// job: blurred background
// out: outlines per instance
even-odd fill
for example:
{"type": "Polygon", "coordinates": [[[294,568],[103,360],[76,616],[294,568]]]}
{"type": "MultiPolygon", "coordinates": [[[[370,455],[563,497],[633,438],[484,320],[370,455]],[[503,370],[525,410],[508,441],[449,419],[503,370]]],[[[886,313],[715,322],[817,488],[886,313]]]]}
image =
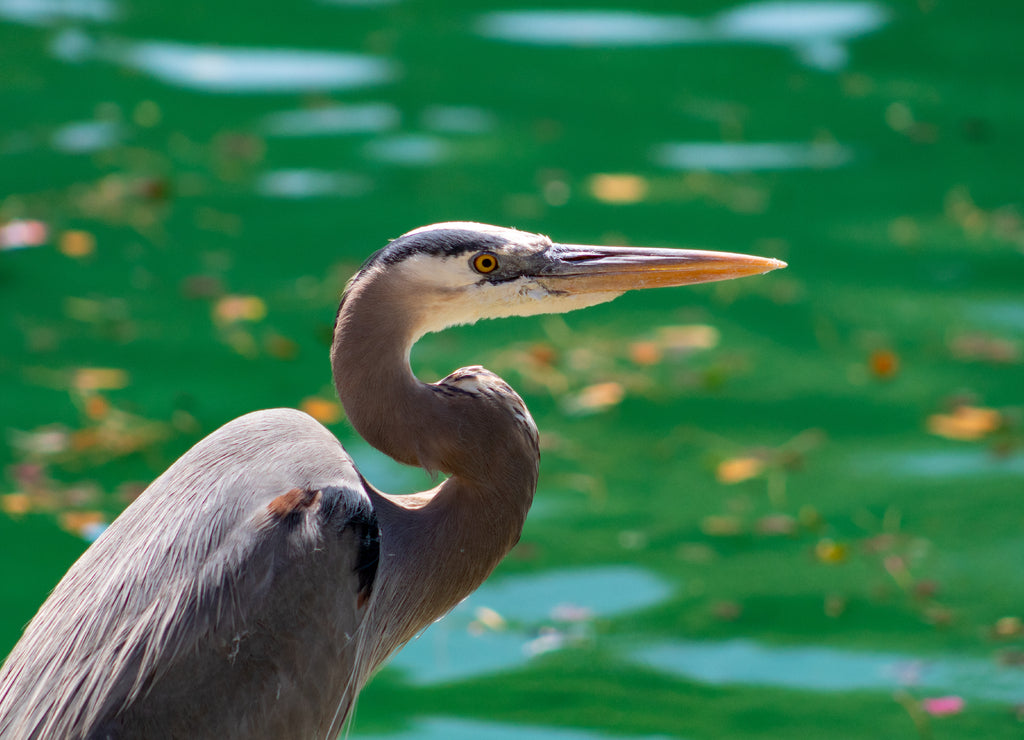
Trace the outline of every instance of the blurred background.
{"type": "Polygon", "coordinates": [[[5,655],[55,582],[112,518],[185,449],[229,419],[260,407],[299,406],[330,426],[378,488],[407,493],[432,483],[372,450],[347,427],[330,382],[327,351],[337,301],[346,280],[370,252],[411,228],[442,220],[476,220],[543,232],[560,241],[720,249],[780,257],[790,268],[761,278],[635,295],[569,316],[487,322],[423,339],[412,360],[426,381],[478,362],[503,375],[523,394],[543,433],[542,481],[522,541],[485,586],[401,653],[364,692],[351,737],[380,739],[839,738],[1011,738],[1024,731],[1024,210],[1024,69],[1020,48],[1024,6],[1012,0],[691,1],[537,5],[423,0],[253,0],[243,8],[209,0],[0,0],[0,653],[5,655]]]}

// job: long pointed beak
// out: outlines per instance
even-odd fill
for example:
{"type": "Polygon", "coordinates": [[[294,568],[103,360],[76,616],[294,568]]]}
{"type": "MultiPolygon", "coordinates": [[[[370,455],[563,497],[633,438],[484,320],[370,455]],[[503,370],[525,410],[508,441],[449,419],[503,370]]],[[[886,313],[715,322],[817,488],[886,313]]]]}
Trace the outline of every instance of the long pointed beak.
{"type": "Polygon", "coordinates": [[[761,274],[788,266],[780,260],[734,253],[696,250],[554,244],[547,254],[551,261],[541,269],[537,279],[551,291],[577,294],[606,292],[621,293],[631,290],[686,285],[730,279],[761,274]]]}

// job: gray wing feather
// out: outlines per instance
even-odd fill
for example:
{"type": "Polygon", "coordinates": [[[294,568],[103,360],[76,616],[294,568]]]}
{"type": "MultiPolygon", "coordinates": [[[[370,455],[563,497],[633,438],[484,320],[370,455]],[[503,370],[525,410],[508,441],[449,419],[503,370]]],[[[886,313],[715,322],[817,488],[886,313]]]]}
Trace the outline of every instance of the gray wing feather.
{"type": "Polygon", "coordinates": [[[5,738],[234,737],[322,737],[337,720],[338,702],[351,701],[354,642],[366,604],[366,544],[376,533],[371,504],[354,465],[334,436],[310,417],[295,410],[281,409],[252,413],[227,424],[196,445],[157,479],[76,562],[37,614],[0,672],[0,736],[5,738]]]}

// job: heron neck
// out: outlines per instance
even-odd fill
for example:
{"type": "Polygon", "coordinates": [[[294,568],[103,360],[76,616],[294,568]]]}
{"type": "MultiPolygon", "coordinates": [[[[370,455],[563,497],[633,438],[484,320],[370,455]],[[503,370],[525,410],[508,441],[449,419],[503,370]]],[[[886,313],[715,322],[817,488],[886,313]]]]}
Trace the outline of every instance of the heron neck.
{"type": "Polygon", "coordinates": [[[336,387],[351,424],[369,443],[401,462],[452,475],[432,491],[397,497],[373,491],[374,504],[381,530],[381,559],[371,610],[386,626],[386,637],[373,646],[375,664],[472,593],[517,542],[537,484],[539,460],[535,430],[514,425],[507,407],[498,407],[468,393],[447,394],[416,379],[409,365],[409,352],[423,308],[411,297],[388,291],[385,283],[370,284],[351,288],[339,311],[331,357],[336,387]]]}

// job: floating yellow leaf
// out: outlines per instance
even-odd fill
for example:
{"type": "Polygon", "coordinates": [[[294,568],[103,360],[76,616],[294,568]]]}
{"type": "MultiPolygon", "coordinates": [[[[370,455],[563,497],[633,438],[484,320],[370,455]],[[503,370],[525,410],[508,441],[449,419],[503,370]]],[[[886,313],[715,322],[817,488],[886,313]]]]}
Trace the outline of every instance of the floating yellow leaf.
{"type": "Polygon", "coordinates": [[[765,461],[760,458],[747,456],[727,459],[718,464],[716,471],[716,479],[723,484],[735,484],[758,476],[765,470],[765,461]]]}
{"type": "Polygon", "coordinates": [[[265,302],[260,297],[249,295],[227,295],[218,300],[214,309],[214,316],[217,321],[223,323],[230,323],[240,321],[260,321],[265,318],[267,311],[265,302]]]}
{"type": "Polygon", "coordinates": [[[93,529],[106,523],[105,518],[102,512],[96,511],[68,511],[60,514],[58,518],[59,525],[64,529],[80,536],[83,536],[93,529]]]}
{"type": "Polygon", "coordinates": [[[102,390],[118,390],[127,387],[130,381],[128,373],[124,369],[114,368],[84,367],[75,369],[72,377],[71,386],[81,392],[92,392],[102,390]]]}
{"type": "Polygon", "coordinates": [[[302,401],[300,408],[305,412],[317,420],[324,424],[331,424],[336,423],[342,419],[342,407],[337,401],[326,399],[319,397],[308,397],[302,401]]]}
{"type": "Polygon", "coordinates": [[[496,611],[484,606],[477,608],[474,614],[475,620],[488,629],[492,631],[502,631],[506,629],[507,624],[505,619],[496,611]]]}
{"type": "Polygon", "coordinates": [[[618,404],[623,400],[625,393],[623,386],[619,382],[609,381],[588,386],[582,389],[569,403],[570,408],[577,412],[585,413],[602,411],[618,404]]]}
{"type": "Polygon", "coordinates": [[[647,179],[634,174],[596,174],[589,178],[588,186],[591,193],[596,199],[606,203],[621,204],[631,204],[643,201],[647,196],[649,189],[647,179]]]}
{"type": "Polygon", "coordinates": [[[826,538],[819,541],[815,548],[815,555],[820,562],[831,564],[836,564],[841,563],[847,560],[849,553],[849,548],[844,544],[826,538]]]}
{"type": "Polygon", "coordinates": [[[692,325],[664,326],[657,329],[658,341],[665,349],[675,351],[687,351],[712,348],[718,344],[719,338],[719,331],[713,326],[696,324],[692,325]]]}
{"type": "Polygon", "coordinates": [[[1002,424],[1002,418],[1000,413],[994,409],[964,405],[959,405],[950,414],[934,414],[928,417],[926,426],[930,433],[950,439],[964,441],[978,440],[998,429],[1002,424]]]}
{"type": "Polygon", "coordinates": [[[1019,616],[1008,616],[998,619],[994,626],[993,631],[996,636],[1000,638],[1013,638],[1021,636],[1024,632],[1024,623],[1019,616]]]}
{"type": "Polygon", "coordinates": [[[0,496],[0,509],[9,515],[14,516],[22,515],[29,512],[31,508],[31,501],[29,496],[23,493],[13,493],[0,496]]]}
{"type": "Polygon", "coordinates": [[[77,230],[68,230],[61,234],[58,247],[60,252],[68,257],[79,258],[89,256],[95,252],[96,242],[95,236],[87,231],[77,230]]]}

